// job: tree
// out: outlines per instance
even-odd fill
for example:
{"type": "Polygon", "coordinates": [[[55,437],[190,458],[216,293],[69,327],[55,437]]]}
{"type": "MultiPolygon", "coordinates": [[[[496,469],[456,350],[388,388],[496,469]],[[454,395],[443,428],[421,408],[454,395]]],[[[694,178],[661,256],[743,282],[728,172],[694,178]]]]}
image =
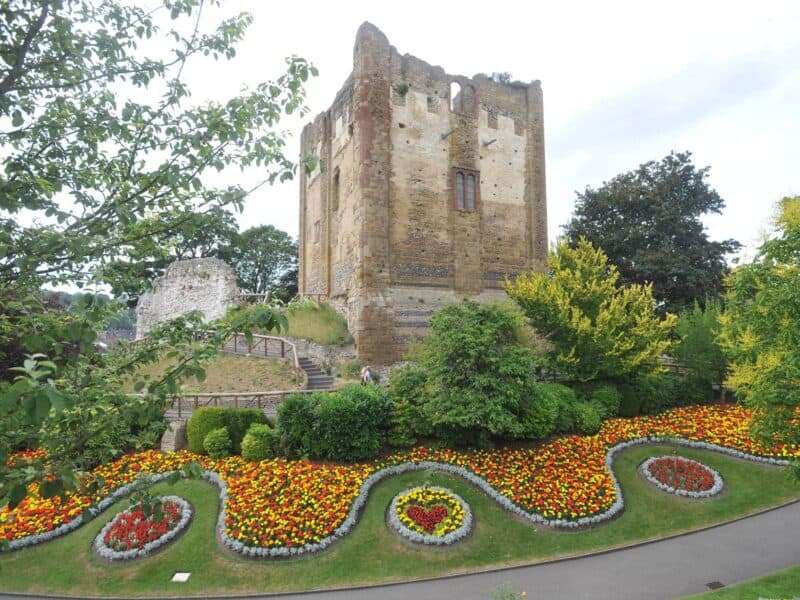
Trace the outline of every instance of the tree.
{"type": "Polygon", "coordinates": [[[562,240],[548,257],[548,272],[524,274],[506,285],[506,291],[520,306],[535,329],[552,343],[553,348],[550,354],[551,366],[571,380],[585,382],[597,379],[620,379],[653,370],[659,357],[669,350],[671,344],[667,336],[676,319],[670,313],[662,320],[655,313],[656,304],[650,285],[619,285],[619,274],[602,250],[596,248],[586,239],[580,238],[574,249],[562,240]]]}
{"type": "Polygon", "coordinates": [[[270,225],[263,225],[248,229],[240,234],[235,241],[223,254],[236,271],[240,287],[247,292],[260,294],[276,291],[281,285],[282,275],[297,269],[297,245],[288,234],[270,225]]]}
{"type": "Polygon", "coordinates": [[[226,249],[238,238],[238,227],[234,214],[224,207],[212,206],[204,212],[165,214],[143,218],[135,227],[146,230],[152,227],[154,218],[160,221],[159,233],[144,238],[126,254],[105,266],[103,277],[117,297],[126,297],[129,306],[133,306],[141,293],[158,277],[162,275],[169,264],[177,260],[207,257],[222,257],[226,249]]]}
{"type": "Polygon", "coordinates": [[[158,326],[147,341],[121,353],[101,354],[95,351],[96,335],[120,308],[95,295],[83,296],[70,311],[52,310],[42,300],[42,285],[116,282],[121,272],[133,283],[139,282],[137,253],[153,239],[179,239],[194,218],[228,208],[240,208],[249,190],[233,185],[218,190],[205,185],[204,174],[235,165],[262,169],[266,181],[293,177],[296,165],[283,154],[284,140],[275,128],[282,114],[304,109],[303,83],[316,69],[301,58],[288,58],[286,74],[222,103],[192,104],[183,74],[186,63],[197,58],[232,59],[251,17],[245,14],[222,22],[215,30],[203,31],[201,17],[204,0],[165,0],[161,9],[149,11],[118,0],[15,0],[0,7],[0,153],[4,157],[0,178],[0,348],[19,331],[25,358],[12,381],[0,381],[0,503],[17,504],[28,492],[28,484],[41,481],[41,493],[48,497],[87,484],[77,475],[86,468],[89,443],[103,439],[92,450],[91,461],[109,460],[127,443],[136,444],[132,428],[121,440],[107,434],[120,422],[135,424],[160,420],[165,401],[183,377],[203,376],[203,365],[234,331],[275,328],[286,323],[266,305],[240,311],[224,321],[205,325],[195,313],[158,326]],[[140,365],[157,360],[163,348],[170,348],[174,366],[153,382],[136,384],[146,394],[134,399],[122,393],[122,379],[133,375],[140,365]],[[8,463],[9,452],[31,442],[46,449],[47,459],[8,463]],[[163,56],[150,56],[161,33],[160,22],[166,20],[171,49],[163,56]]]}
{"type": "Polygon", "coordinates": [[[797,417],[800,404],[800,273],[800,196],[781,200],[776,220],[777,234],[762,244],[758,255],[752,263],[737,267],[727,281],[727,311],[720,316],[721,330],[720,341],[731,363],[726,384],[736,389],[737,395],[755,414],[754,426],[757,433],[770,442],[776,438],[787,443],[800,444],[800,424],[797,417]]]}
{"type": "Polygon", "coordinates": [[[721,212],[725,205],[723,199],[706,183],[710,167],[698,169],[692,164],[690,152],[670,154],[660,161],[652,161],[642,164],[636,170],[619,175],[597,189],[588,188],[582,193],[578,193],[573,217],[565,227],[565,236],[574,246],[582,236],[603,250],[619,271],[621,284],[651,284],[661,313],[677,312],[698,302],[702,305],[706,299],[720,296],[723,291],[723,279],[727,271],[725,256],[737,250],[741,245],[733,239],[717,242],[709,240],[700,219],[705,214],[721,212]]]}

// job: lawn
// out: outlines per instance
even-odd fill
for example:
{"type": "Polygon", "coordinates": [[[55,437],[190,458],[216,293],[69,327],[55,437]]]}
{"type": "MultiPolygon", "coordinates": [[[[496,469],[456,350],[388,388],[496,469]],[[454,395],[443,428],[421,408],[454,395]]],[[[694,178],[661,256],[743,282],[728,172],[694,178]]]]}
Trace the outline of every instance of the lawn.
{"type": "Polygon", "coordinates": [[[382,481],[373,487],[360,520],[349,535],[321,554],[292,559],[246,560],[221,549],[213,535],[218,508],[217,490],[203,481],[181,482],[173,487],[159,484],[158,488],[182,495],[194,504],[197,514],[187,533],[158,555],[127,564],[105,564],[93,556],[90,542],[106,521],[127,504],[119,502],[89,524],[64,537],[36,547],[0,556],[0,580],[3,591],[92,595],[163,595],[272,592],[390,581],[468,571],[484,567],[510,565],[572,555],[657,538],[720,522],[800,497],[800,489],[786,477],[782,469],[743,461],[712,452],[678,446],[637,446],[618,453],[615,468],[627,505],[621,517],[594,528],[575,533],[535,527],[512,516],[466,480],[436,471],[403,474],[382,481]],[[476,525],[471,537],[447,549],[410,546],[390,532],[385,522],[385,511],[393,496],[402,490],[426,482],[451,488],[472,506],[476,525]],[[635,469],[648,455],[674,453],[698,460],[719,471],[728,486],[728,492],[716,500],[696,501],[670,496],[656,490],[642,480],[635,469]],[[175,571],[188,571],[193,574],[186,585],[168,582],[175,571]]]}
{"type": "Polygon", "coordinates": [[[738,585],[699,595],[691,598],[706,600],[755,600],[761,598],[787,599],[800,597],[800,565],[798,565],[761,577],[744,582],[738,585]]]}
{"type": "MultiPolygon", "coordinates": [[[[205,366],[206,378],[202,383],[193,378],[184,382],[183,388],[186,393],[247,392],[260,391],[289,390],[297,387],[294,371],[290,363],[284,360],[260,358],[221,353],[205,366]]],[[[170,363],[165,359],[147,366],[139,371],[139,377],[152,379],[161,376],[170,363]]],[[[133,392],[133,380],[126,385],[129,392],[133,392]]]]}

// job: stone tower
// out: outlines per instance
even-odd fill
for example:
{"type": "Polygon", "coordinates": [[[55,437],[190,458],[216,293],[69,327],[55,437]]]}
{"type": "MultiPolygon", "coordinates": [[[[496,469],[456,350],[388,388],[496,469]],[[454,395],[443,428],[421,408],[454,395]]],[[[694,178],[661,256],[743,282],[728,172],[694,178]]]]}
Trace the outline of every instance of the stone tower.
{"type": "Polygon", "coordinates": [[[540,84],[502,83],[481,74],[472,78],[451,75],[411,55],[400,55],[380,30],[365,22],[356,35],[353,71],[329,108],[302,130],[301,154],[316,154],[322,166],[300,180],[299,292],[324,295],[346,318],[360,357],[384,365],[401,359],[410,342],[427,333],[430,315],[443,304],[468,297],[481,301],[504,299],[503,283],[506,277],[545,266],[547,251],[546,199],[542,94],[540,84]]]}

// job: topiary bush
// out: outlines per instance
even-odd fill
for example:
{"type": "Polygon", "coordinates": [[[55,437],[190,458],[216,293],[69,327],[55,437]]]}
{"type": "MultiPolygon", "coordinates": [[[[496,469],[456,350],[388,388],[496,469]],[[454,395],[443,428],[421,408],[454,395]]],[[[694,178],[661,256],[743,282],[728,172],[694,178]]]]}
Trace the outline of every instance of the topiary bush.
{"type": "Polygon", "coordinates": [[[204,440],[203,446],[206,452],[211,458],[218,459],[229,456],[232,448],[232,443],[227,427],[220,427],[209,432],[206,436],[204,440]]]}
{"type": "Polygon", "coordinates": [[[249,428],[242,441],[241,446],[241,455],[245,460],[254,461],[259,461],[275,457],[277,453],[280,437],[277,431],[266,424],[258,423],[253,423],[249,428]]]}
{"type": "Polygon", "coordinates": [[[205,439],[210,431],[224,427],[226,424],[224,415],[225,409],[216,407],[204,407],[198,409],[193,412],[187,424],[187,438],[189,449],[193,452],[200,454],[205,454],[204,443],[205,439]]]}
{"type": "Polygon", "coordinates": [[[593,405],[581,402],[577,402],[572,406],[575,424],[575,431],[582,435],[594,435],[600,430],[601,422],[601,418],[599,413],[593,405]]]}
{"type": "Polygon", "coordinates": [[[321,458],[345,461],[365,460],[376,456],[384,443],[392,412],[392,407],[384,389],[373,385],[363,386],[356,384],[343,387],[337,392],[328,394],[315,406],[311,453],[321,458]]]}
{"type": "Polygon", "coordinates": [[[193,412],[187,424],[187,438],[190,451],[202,454],[205,453],[204,446],[205,437],[210,431],[226,426],[232,444],[231,452],[237,455],[241,453],[241,443],[248,428],[254,423],[269,424],[269,420],[261,410],[241,408],[203,407],[193,412]]]}
{"type": "Polygon", "coordinates": [[[244,408],[240,409],[226,409],[223,415],[225,428],[227,427],[233,445],[232,450],[232,454],[241,454],[243,438],[252,424],[268,424],[268,420],[265,414],[260,409],[251,409],[244,408]]]}

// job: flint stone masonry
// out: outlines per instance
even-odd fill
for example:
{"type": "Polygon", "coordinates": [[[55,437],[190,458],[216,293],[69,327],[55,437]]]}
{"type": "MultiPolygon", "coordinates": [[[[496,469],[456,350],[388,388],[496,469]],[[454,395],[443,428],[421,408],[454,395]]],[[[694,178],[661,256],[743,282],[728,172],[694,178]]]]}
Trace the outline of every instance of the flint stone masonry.
{"type": "Polygon", "coordinates": [[[144,293],[139,299],[136,309],[137,321],[136,338],[140,339],[146,336],[154,325],[196,310],[203,313],[205,321],[210,321],[224,316],[228,307],[236,303],[239,290],[235,273],[229,265],[220,259],[212,258],[199,258],[174,262],[168,266],[163,276],[156,280],[151,291],[144,293]]]}
{"type": "Polygon", "coordinates": [[[481,74],[470,78],[448,73],[411,55],[400,55],[380,30],[365,22],[356,35],[353,71],[334,100],[333,105],[303,129],[300,152],[319,156],[322,167],[300,177],[299,292],[324,295],[347,320],[360,359],[386,365],[400,360],[409,344],[426,333],[431,314],[445,303],[468,297],[484,302],[506,297],[501,287],[506,278],[545,267],[547,247],[543,107],[540,83],[501,83],[481,74]],[[461,90],[450,98],[452,83],[461,90]]]}

